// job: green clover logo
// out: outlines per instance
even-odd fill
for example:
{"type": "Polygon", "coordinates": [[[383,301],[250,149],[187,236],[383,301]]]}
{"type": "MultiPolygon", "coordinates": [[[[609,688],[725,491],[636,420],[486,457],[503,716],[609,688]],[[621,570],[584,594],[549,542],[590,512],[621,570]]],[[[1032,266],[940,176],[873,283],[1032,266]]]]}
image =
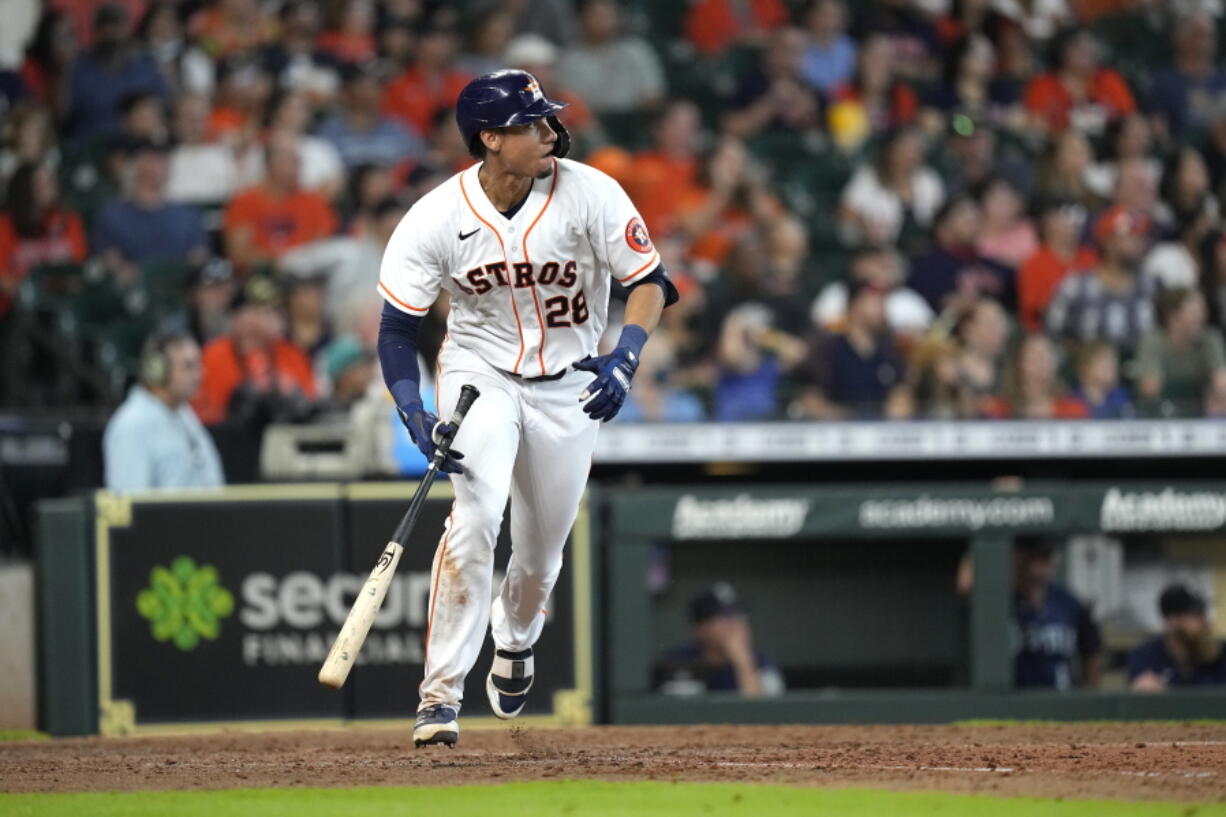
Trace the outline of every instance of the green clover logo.
{"type": "Polygon", "coordinates": [[[231,593],[219,584],[219,573],[213,565],[199,565],[189,556],[178,556],[168,569],[159,565],[150,570],[150,587],[137,594],[136,607],[141,616],[149,621],[153,637],[160,642],[171,640],[180,650],[189,651],[196,647],[200,638],[215,640],[220,633],[220,621],[233,613],[234,599],[231,593]]]}

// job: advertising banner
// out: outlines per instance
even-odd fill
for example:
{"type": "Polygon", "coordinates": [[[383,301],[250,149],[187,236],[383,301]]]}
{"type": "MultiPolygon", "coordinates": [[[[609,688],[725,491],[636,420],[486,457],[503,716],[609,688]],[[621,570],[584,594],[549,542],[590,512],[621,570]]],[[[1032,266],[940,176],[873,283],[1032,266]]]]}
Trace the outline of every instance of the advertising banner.
{"type": "MultiPolygon", "coordinates": [[[[451,506],[450,485],[436,486],[423,508],[392,585],[346,686],[338,692],[319,685],[316,675],[358,591],[408,503],[413,485],[231,489],[211,496],[120,498],[101,493],[97,500],[97,589],[100,732],[114,734],[200,723],[248,723],[273,720],[319,722],[363,718],[412,719],[423,669],[432,561],[451,506]]],[[[590,672],[577,667],[576,624],[587,621],[588,611],[577,617],[575,564],[587,565],[585,531],[582,558],[568,558],[549,606],[550,621],[538,646],[538,676],[528,713],[558,721],[585,720],[590,710],[590,672]]],[[[465,686],[465,715],[489,716],[483,685],[493,652],[487,643],[465,686]]],[[[505,525],[496,553],[494,586],[496,592],[511,551],[505,525]]],[[[581,602],[588,604],[585,574],[581,602]]]]}

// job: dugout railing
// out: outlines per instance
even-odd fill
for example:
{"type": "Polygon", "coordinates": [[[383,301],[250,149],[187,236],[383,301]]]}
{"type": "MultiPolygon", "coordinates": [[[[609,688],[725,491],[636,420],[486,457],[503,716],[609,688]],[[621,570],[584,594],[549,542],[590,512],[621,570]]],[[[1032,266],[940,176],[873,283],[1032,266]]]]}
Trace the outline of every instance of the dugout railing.
{"type": "Polygon", "coordinates": [[[972,719],[1177,719],[1226,717],[1226,688],[1146,694],[1124,691],[1021,691],[1012,689],[1011,546],[1015,537],[1106,533],[1125,537],[1226,534],[1226,482],[1043,482],[1028,483],[1018,490],[995,490],[983,484],[865,484],[834,488],[795,485],[696,486],[608,490],[603,496],[602,601],[602,719],[611,723],[944,722],[972,719]],[[818,683],[770,699],[744,699],[729,693],[681,696],[657,692],[660,653],[686,634],[686,600],[716,580],[737,585],[753,624],[755,644],[764,652],[837,656],[808,679],[818,683]],[[975,578],[969,599],[960,600],[954,590],[958,558],[966,551],[973,557],[975,578]],[[855,688],[839,684],[858,663],[855,688]],[[829,604],[813,604],[828,594],[836,596],[829,604]],[[822,557],[838,551],[852,556],[822,557]],[[938,564],[926,566],[928,552],[938,564]]]}

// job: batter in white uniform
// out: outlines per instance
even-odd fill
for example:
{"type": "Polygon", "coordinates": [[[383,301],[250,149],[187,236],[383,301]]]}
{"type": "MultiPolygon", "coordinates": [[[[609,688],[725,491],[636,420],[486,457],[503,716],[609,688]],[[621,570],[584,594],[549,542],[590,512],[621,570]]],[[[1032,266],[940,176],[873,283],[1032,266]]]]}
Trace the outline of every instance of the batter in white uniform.
{"type": "Polygon", "coordinates": [[[450,417],[463,384],[472,383],[481,393],[457,435],[444,469],[452,473],[456,497],[434,560],[425,667],[414,734],[415,745],[456,743],[463,683],[477,658],[489,623],[497,652],[485,686],[495,715],[512,719],[523,709],[534,675],[533,647],[544,625],[546,603],[562,565],[564,544],[578,512],[600,421],[612,419],[623,403],[643,345],[665,306],[678,298],[637,211],[617,183],[599,171],[563,158],[570,139],[555,114],[565,106],[546,99],[534,77],[523,71],[500,71],[472,80],[457,101],[457,122],[478,163],[422,197],[403,218],[386,247],[378,287],[386,301],[378,346],[384,377],[416,444],[429,458],[446,427],[421,404],[416,358],[418,325],[443,289],[451,296],[447,332],[439,357],[437,414],[450,417]],[[629,289],[624,328],[614,352],[596,358],[597,342],[604,331],[612,279],[629,289]],[[508,495],[511,499],[512,554],[504,581],[491,608],[494,551],[508,495]]]}

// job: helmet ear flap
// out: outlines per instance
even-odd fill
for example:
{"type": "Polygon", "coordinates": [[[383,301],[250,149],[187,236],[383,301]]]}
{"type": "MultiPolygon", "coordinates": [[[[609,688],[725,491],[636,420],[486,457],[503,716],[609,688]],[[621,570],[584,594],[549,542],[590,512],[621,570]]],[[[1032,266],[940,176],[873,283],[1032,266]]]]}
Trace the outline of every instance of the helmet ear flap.
{"type": "Polygon", "coordinates": [[[547,123],[556,134],[557,140],[551,152],[552,155],[558,158],[564,158],[570,150],[571,144],[571,138],[569,133],[556,115],[551,115],[546,118],[547,123]]]}

